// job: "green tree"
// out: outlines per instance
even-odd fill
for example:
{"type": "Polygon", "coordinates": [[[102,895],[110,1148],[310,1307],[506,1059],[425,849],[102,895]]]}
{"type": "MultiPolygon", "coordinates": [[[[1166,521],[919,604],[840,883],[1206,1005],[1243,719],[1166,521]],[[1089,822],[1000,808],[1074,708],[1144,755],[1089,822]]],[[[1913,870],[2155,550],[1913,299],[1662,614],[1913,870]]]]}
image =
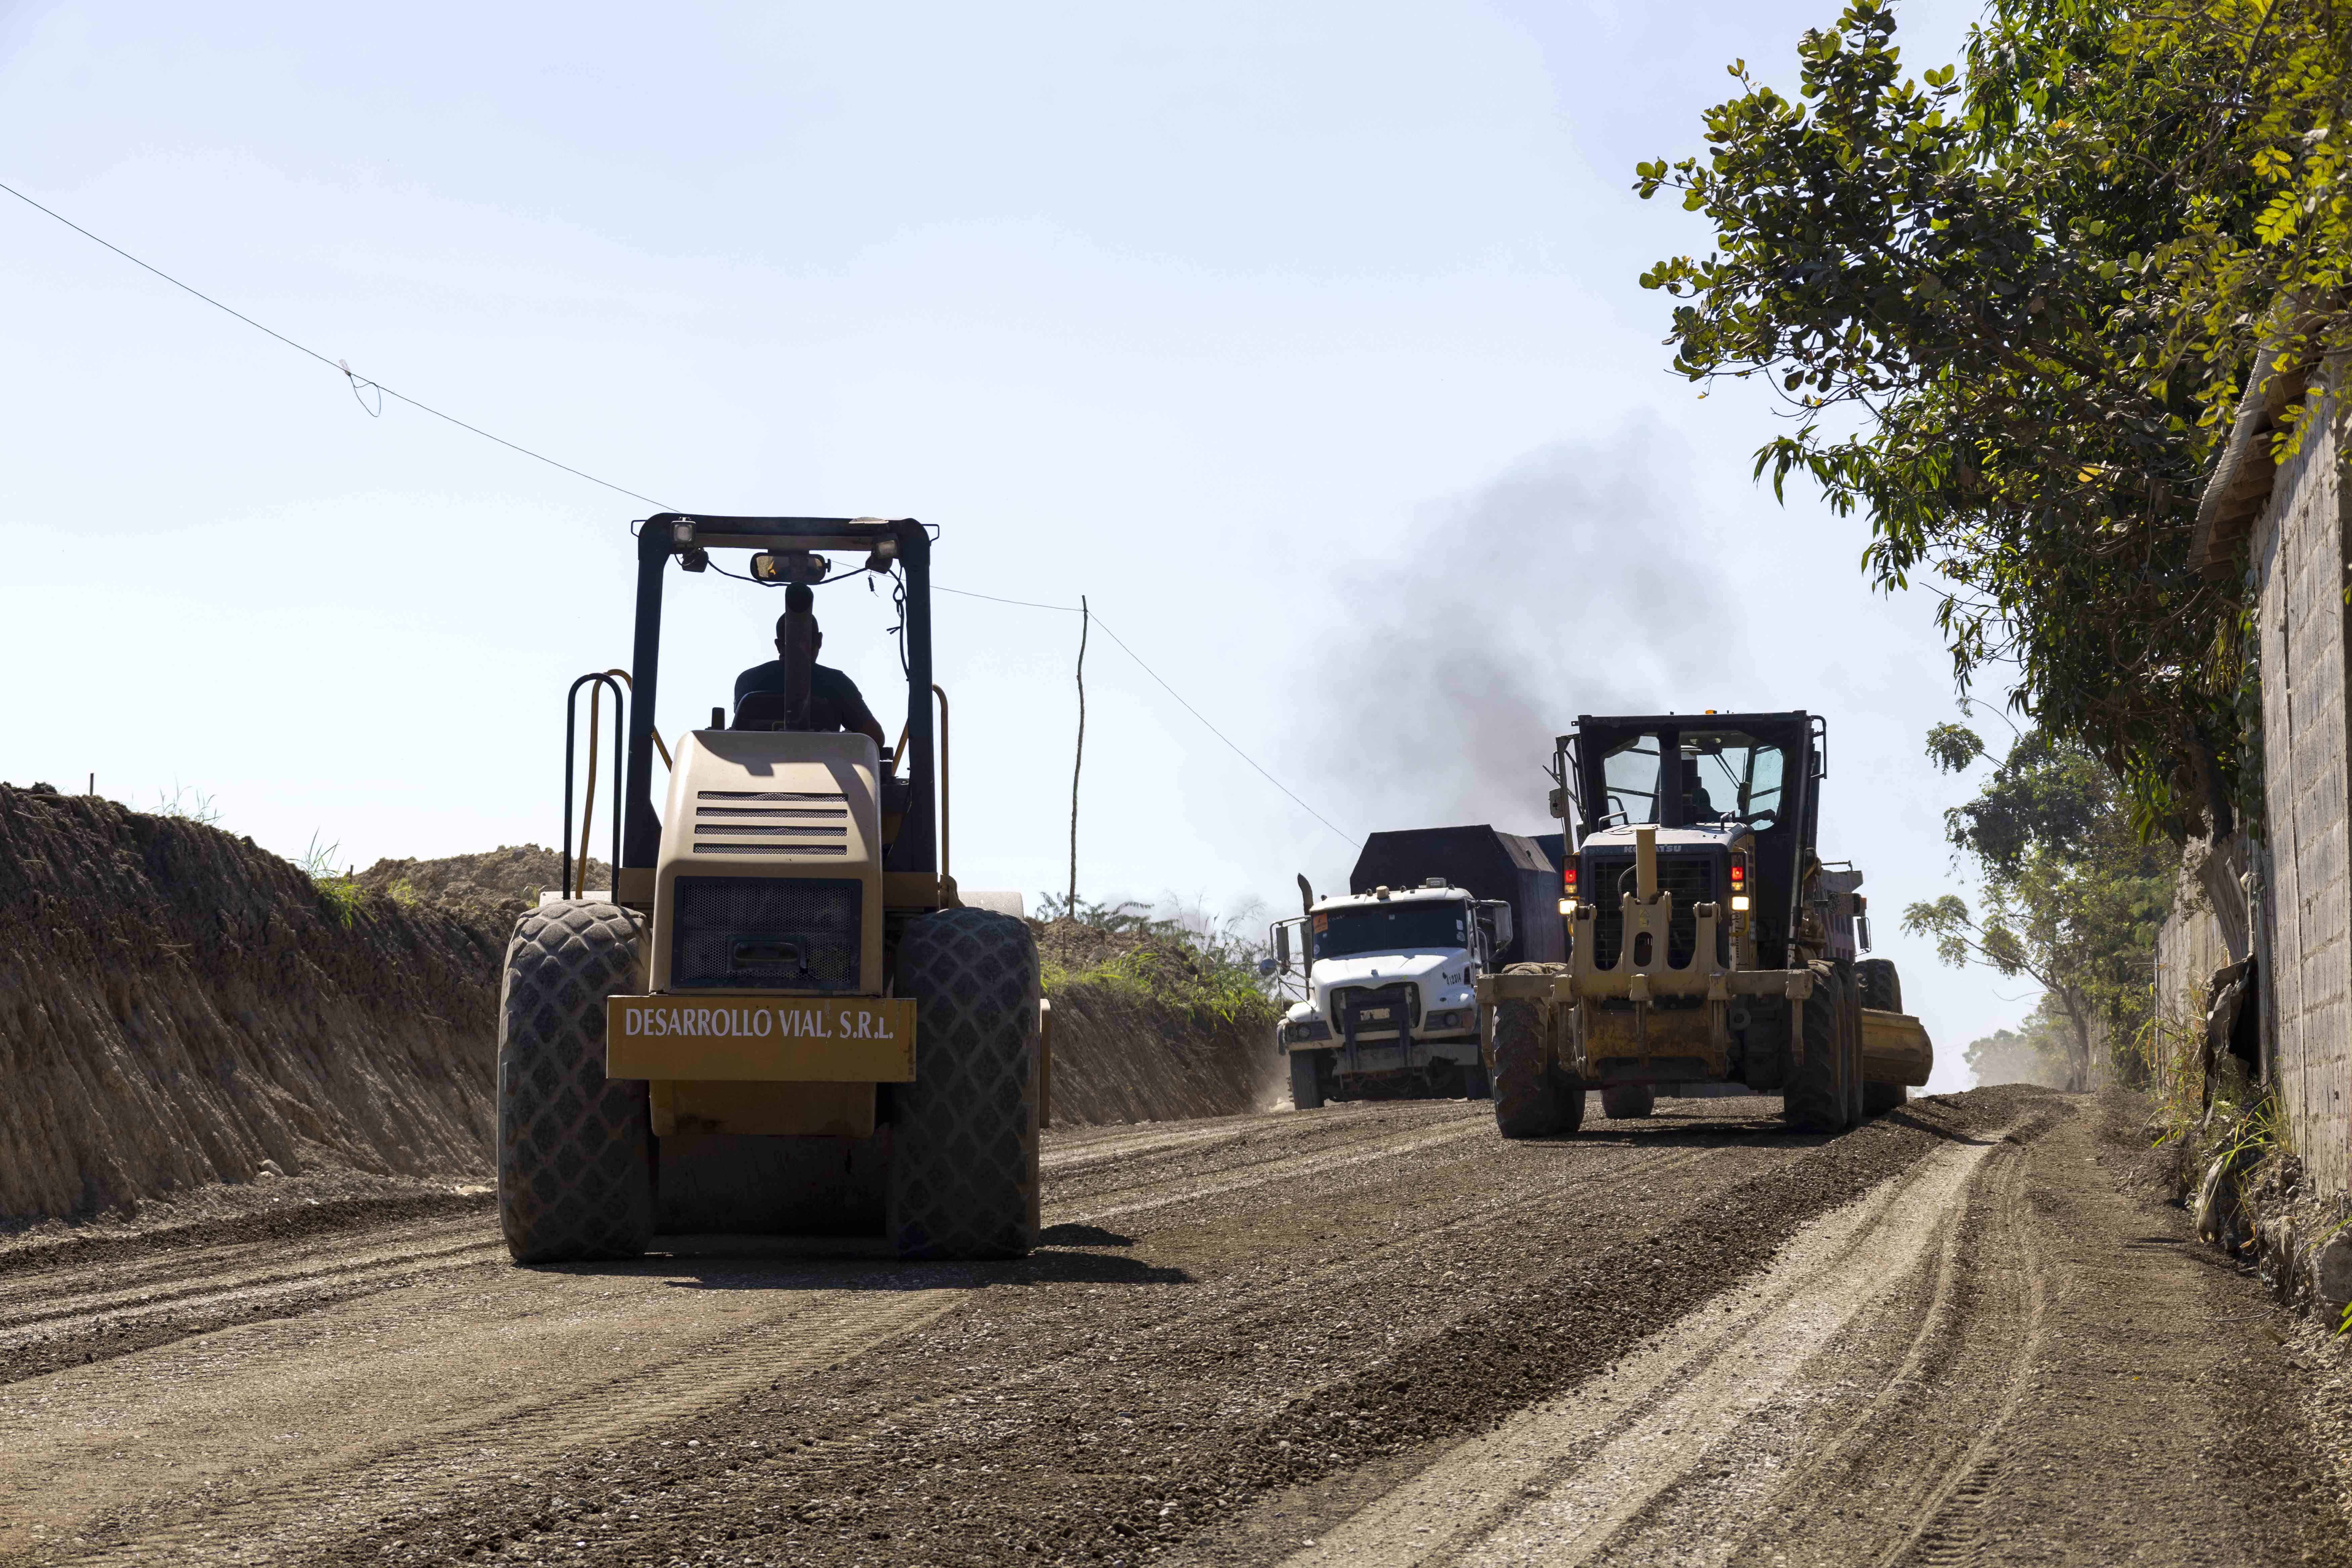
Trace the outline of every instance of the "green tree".
{"type": "Polygon", "coordinates": [[[2199,496],[2249,374],[2304,362],[2352,341],[2343,300],[2352,227],[2340,143],[2352,0],[1993,0],[1968,43],[1965,64],[1906,76],[1891,0],[1853,0],[1833,26],[1803,35],[1795,100],[1731,66],[1740,92],[1706,114],[1706,157],[1638,165],[1641,195],[1673,189],[1716,229],[1716,252],[1662,260],[1641,279],[1674,296],[1675,369],[1691,379],[1769,377],[1794,424],[1755,456],[1780,492],[1792,471],[1810,476],[1839,510],[1863,510],[1874,531],[1864,566],[1885,588],[1931,583],[1958,682],[2013,663],[2012,708],[2095,753],[2123,779],[2139,828],[2181,836],[2226,821],[2241,762],[2237,705],[2245,641],[2236,587],[2203,583],[2186,559],[2199,496]]]}
{"type": "MultiPolygon", "coordinates": [[[[1981,895],[1978,910],[1952,893],[1908,905],[1901,922],[1906,932],[1933,938],[1943,961],[1957,967],[1974,962],[2011,977],[2031,977],[2046,990],[2038,1018],[2063,1023],[2066,1087],[2086,1086],[2102,1029],[2110,1041],[2128,1040],[2147,1009],[2153,938],[2172,900],[2177,860],[2134,830],[2115,775],[2081,745],[2033,728],[2022,732],[1972,800],[1946,813],[1947,838],[1978,868],[1981,895]]],[[[1930,731],[1927,752],[1941,771],[1959,772],[1987,754],[1978,735],[1960,725],[1941,725],[1930,731]]]]}

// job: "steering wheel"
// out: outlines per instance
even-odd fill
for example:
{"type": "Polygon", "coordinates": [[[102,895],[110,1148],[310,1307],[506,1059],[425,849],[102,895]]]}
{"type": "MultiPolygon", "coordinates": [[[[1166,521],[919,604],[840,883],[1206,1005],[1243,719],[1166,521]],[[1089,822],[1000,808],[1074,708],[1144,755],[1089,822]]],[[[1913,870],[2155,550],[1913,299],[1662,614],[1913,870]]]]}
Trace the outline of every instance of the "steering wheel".
{"type": "Polygon", "coordinates": [[[1780,816],[1776,809],[1768,808],[1749,815],[1742,819],[1747,825],[1753,826],[1760,824],[1769,826],[1778,826],[1780,820],[1780,816]]]}

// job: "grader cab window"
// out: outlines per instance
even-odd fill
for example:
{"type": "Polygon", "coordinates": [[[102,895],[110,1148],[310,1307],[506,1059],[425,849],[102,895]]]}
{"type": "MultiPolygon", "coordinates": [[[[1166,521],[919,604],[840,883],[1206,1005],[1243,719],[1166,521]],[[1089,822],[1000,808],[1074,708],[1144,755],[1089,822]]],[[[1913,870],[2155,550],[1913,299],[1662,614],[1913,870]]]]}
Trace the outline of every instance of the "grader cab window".
{"type": "Polygon", "coordinates": [[[1602,798],[1599,805],[1603,820],[1610,824],[1659,823],[1660,786],[1662,751],[1660,736],[1654,733],[1630,735],[1612,745],[1601,756],[1602,798]]]}
{"type": "Polygon", "coordinates": [[[1683,820],[1689,823],[1735,821],[1769,828],[1780,821],[1783,798],[1784,767],[1782,749],[1738,731],[1685,731],[1680,736],[1685,795],[1683,820]]]}

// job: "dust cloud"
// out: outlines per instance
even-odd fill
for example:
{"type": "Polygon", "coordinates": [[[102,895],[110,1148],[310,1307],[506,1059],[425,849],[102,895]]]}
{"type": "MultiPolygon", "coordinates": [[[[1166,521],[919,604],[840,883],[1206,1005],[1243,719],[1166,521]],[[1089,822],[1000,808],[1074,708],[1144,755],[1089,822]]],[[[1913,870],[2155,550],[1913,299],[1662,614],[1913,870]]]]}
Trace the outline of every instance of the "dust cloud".
{"type": "Polygon", "coordinates": [[[1682,478],[1691,457],[1663,438],[1635,436],[1607,443],[1564,442],[1538,450],[1484,488],[1426,506],[1400,550],[1340,574],[1327,634],[1307,656],[1318,688],[1317,752],[1330,790],[1357,825],[1381,829],[1482,822],[1525,834],[1556,831],[1546,807],[1551,742],[1581,712],[1658,711],[1720,706],[1715,695],[1746,654],[1728,566],[1682,478]]]}

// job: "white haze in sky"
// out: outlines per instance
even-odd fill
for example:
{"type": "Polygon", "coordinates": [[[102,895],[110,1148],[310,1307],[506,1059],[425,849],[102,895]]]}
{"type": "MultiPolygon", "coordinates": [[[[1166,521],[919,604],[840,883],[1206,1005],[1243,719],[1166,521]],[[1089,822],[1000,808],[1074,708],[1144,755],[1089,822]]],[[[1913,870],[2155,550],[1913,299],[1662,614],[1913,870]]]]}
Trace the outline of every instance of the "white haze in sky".
{"type": "MultiPolygon", "coordinates": [[[[166,5],[130,1],[0,8],[0,179],[362,374],[671,506],[710,511],[917,515],[940,527],[940,581],[981,593],[1069,606],[1079,597],[1219,728],[1348,834],[1469,819],[1540,832],[1549,740],[1580,710],[1806,707],[1831,721],[1826,848],[1866,868],[1882,938],[1956,1085],[1961,1047],[2031,1005],[1895,936],[1895,910],[1949,885],[1939,814],[1968,789],[1928,770],[1921,734],[1952,707],[1927,597],[1874,597],[1856,571],[1864,531],[1796,491],[1783,510],[1748,479],[1771,411],[1744,388],[1701,399],[1664,372],[1667,301],[1633,283],[1649,262],[1706,239],[1677,205],[1628,193],[1635,159],[1691,153],[1735,57],[1789,86],[1799,32],[1834,19],[1832,0],[1698,0],[1698,4],[744,6],[166,5]]],[[[563,686],[629,658],[630,521],[649,509],[392,404],[372,418],[341,377],[0,195],[0,416],[10,458],[0,500],[0,647],[13,676],[0,777],[99,790],[142,807],[181,784],[209,793],[228,827],[288,854],[320,837],[353,864],[555,837],[563,686]]],[[[1296,871],[1338,886],[1354,852],[1234,754],[1097,631],[1090,650],[1080,893],[1288,906],[1296,871]]],[[[953,699],[954,868],[965,886],[1056,889],[1066,882],[1076,616],[942,595],[939,672],[953,699]]],[[[768,649],[773,598],[714,575],[674,579],[659,724],[696,723],[768,649]]],[[[825,591],[826,647],[892,721],[889,604],[852,584],[825,591]]],[[[1950,58],[1965,7],[1906,5],[1919,68],[1950,58]]]]}

